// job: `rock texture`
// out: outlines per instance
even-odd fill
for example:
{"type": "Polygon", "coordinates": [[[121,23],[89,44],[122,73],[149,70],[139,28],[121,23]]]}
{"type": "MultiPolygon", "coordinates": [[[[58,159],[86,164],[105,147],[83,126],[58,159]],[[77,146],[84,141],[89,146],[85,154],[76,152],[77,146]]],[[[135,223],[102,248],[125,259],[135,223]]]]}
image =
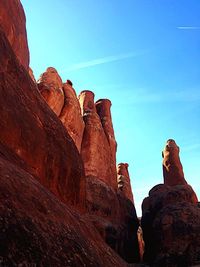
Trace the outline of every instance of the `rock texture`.
{"type": "Polygon", "coordinates": [[[72,82],[68,80],[67,82],[63,84],[64,98],[65,99],[63,108],[59,117],[67,130],[69,134],[72,138],[75,144],[79,151],[80,153],[81,149],[81,145],[83,136],[84,126],[84,122],[81,113],[79,102],[74,89],[72,86],[72,82]]]}
{"type": "MultiPolygon", "coordinates": [[[[115,167],[116,169],[116,156],[117,144],[115,138],[113,126],[112,121],[111,112],[110,107],[111,109],[111,101],[107,99],[100,99],[95,103],[96,109],[101,121],[103,128],[109,144],[111,152],[111,165],[112,173],[114,173],[116,172],[115,167]]],[[[115,178],[115,182],[116,180],[118,178],[115,178]]]]}
{"type": "Polygon", "coordinates": [[[18,59],[20,63],[24,66],[26,70],[28,70],[29,64],[29,52],[27,39],[26,26],[26,20],[23,8],[19,0],[1,0],[0,3],[0,26],[5,33],[18,59]]]}
{"type": "Polygon", "coordinates": [[[162,153],[163,159],[163,168],[164,184],[172,186],[174,185],[181,184],[186,184],[187,182],[185,180],[182,165],[179,156],[179,152],[180,150],[175,141],[171,139],[170,138],[167,142],[165,147],[162,153]]]}
{"type": "Polygon", "coordinates": [[[139,225],[136,213],[135,208],[132,202],[124,196],[121,192],[117,193],[112,187],[108,186],[100,180],[94,177],[87,177],[86,182],[86,207],[88,214],[86,215],[89,221],[91,221],[95,226],[105,242],[114,250],[125,260],[130,263],[135,262],[139,262],[139,251],[137,235],[137,230],[139,225]]]}
{"type": "MultiPolygon", "coordinates": [[[[94,105],[94,94],[87,91],[83,92],[80,97],[80,106],[71,82],[69,80],[64,85],[55,68],[48,68],[36,84],[32,71],[25,65],[26,69],[20,64],[10,45],[13,45],[14,52],[18,53],[10,39],[9,43],[4,32],[0,30],[0,144],[0,266],[70,266],[115,267],[137,266],[133,264],[129,265],[120,258],[132,263],[139,260],[139,253],[137,235],[138,221],[133,203],[117,190],[115,160],[116,146],[110,111],[110,104],[108,100],[99,101],[94,105]],[[86,125],[84,127],[83,117],[86,125]],[[86,178],[84,171],[85,166],[86,178]]],[[[21,6],[19,0],[13,0],[12,4],[21,6]]],[[[8,25],[8,29],[18,29],[16,25],[8,25]]],[[[5,4],[11,5],[10,1],[0,3],[5,4]]],[[[26,41],[26,34],[22,31],[23,37],[26,41]]],[[[21,62],[24,58],[18,55],[21,62]]],[[[18,16],[14,22],[18,24],[18,16]]],[[[12,24],[12,20],[8,20],[8,24],[12,24]]],[[[5,32],[9,34],[6,27],[5,32]]]]}
{"type": "Polygon", "coordinates": [[[50,107],[55,113],[58,117],[59,116],[64,105],[64,95],[62,87],[62,80],[55,68],[51,67],[49,67],[40,77],[38,81],[38,88],[43,97],[50,107]]]}
{"type": "Polygon", "coordinates": [[[105,244],[93,226],[78,214],[64,204],[61,203],[58,199],[39,183],[30,174],[18,166],[23,164],[15,156],[8,153],[4,151],[11,160],[15,159],[15,164],[11,163],[0,156],[0,230],[0,257],[2,266],[35,266],[48,267],[52,266],[61,267],[65,266],[76,267],[84,266],[101,267],[127,267],[127,265],[114,251],[105,244]]]}
{"type": "Polygon", "coordinates": [[[130,166],[126,163],[119,163],[117,166],[117,176],[118,186],[119,190],[121,190],[125,196],[127,198],[134,203],[133,195],[131,187],[130,178],[128,170],[128,166],[130,166]]]}
{"type": "Polygon", "coordinates": [[[200,224],[200,211],[197,197],[191,186],[186,183],[183,174],[182,166],[180,162],[178,154],[179,150],[174,140],[168,140],[167,145],[163,153],[164,157],[164,184],[157,185],[150,190],[149,195],[143,202],[142,207],[142,225],[144,236],[145,245],[144,260],[153,266],[174,267],[195,265],[200,263],[200,238],[199,234],[200,224]]]}
{"type": "Polygon", "coordinates": [[[113,169],[113,158],[110,147],[109,142],[107,138],[99,116],[97,112],[96,113],[96,108],[94,104],[94,94],[90,91],[84,91],[80,93],[79,98],[80,103],[84,121],[85,122],[85,126],[82,143],[81,149],[81,153],[84,164],[86,176],[91,176],[96,177],[102,181],[106,184],[116,189],[117,185],[116,178],[116,170],[113,169]]]}
{"type": "Polygon", "coordinates": [[[32,173],[43,185],[49,189],[64,202],[80,205],[84,205],[85,193],[85,188],[84,171],[82,161],[73,141],[68,134],[60,121],[57,117],[48,107],[37,90],[36,86],[24,68],[20,66],[3,32],[0,30],[0,103],[1,107],[0,112],[0,138],[1,142],[18,155],[30,168],[32,173]]]}
{"type": "Polygon", "coordinates": [[[143,205],[142,227],[144,234],[145,247],[144,260],[154,266],[172,267],[179,266],[191,266],[200,263],[200,237],[199,233],[200,225],[200,209],[197,203],[197,199],[195,193],[189,185],[177,185],[172,187],[164,185],[156,185],[149,193],[149,197],[144,200],[143,205]]]}

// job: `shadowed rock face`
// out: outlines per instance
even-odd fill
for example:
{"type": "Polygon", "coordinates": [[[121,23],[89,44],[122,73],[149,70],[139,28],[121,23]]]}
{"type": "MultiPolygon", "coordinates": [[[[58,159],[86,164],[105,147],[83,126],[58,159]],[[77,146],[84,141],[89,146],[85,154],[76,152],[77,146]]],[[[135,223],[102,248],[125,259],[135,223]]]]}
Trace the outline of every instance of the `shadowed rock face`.
{"type": "Polygon", "coordinates": [[[38,81],[38,88],[41,94],[50,107],[56,114],[58,116],[59,116],[64,105],[64,95],[62,87],[62,81],[56,69],[49,67],[40,77],[38,81]]]}
{"type": "Polygon", "coordinates": [[[179,156],[179,148],[174,140],[170,139],[167,142],[165,147],[162,153],[163,159],[163,170],[164,184],[174,186],[172,185],[183,184],[187,184],[187,183],[184,178],[184,175],[182,165],[179,156]]]}
{"type": "Polygon", "coordinates": [[[198,206],[198,200],[196,195],[191,186],[187,184],[184,178],[182,167],[179,157],[179,149],[174,140],[168,140],[165,148],[163,152],[163,164],[164,184],[157,185],[150,190],[148,197],[144,199],[142,206],[142,219],[141,221],[144,235],[145,247],[144,260],[154,266],[172,267],[183,266],[191,266],[199,263],[200,257],[200,238],[199,234],[200,224],[200,210],[198,206]]]}
{"type": "Polygon", "coordinates": [[[80,153],[81,149],[81,145],[83,136],[84,127],[84,123],[83,119],[81,115],[81,111],[79,103],[75,90],[73,89],[71,81],[68,80],[67,82],[63,84],[63,88],[65,99],[64,105],[62,109],[61,113],[59,117],[67,130],[69,134],[72,138],[80,153]]]}
{"type": "Polygon", "coordinates": [[[0,26],[3,30],[7,37],[20,63],[28,70],[29,64],[29,52],[27,40],[26,25],[26,20],[23,8],[19,0],[1,0],[0,3],[0,26]]]}
{"type": "Polygon", "coordinates": [[[130,263],[135,262],[139,262],[139,249],[137,235],[137,230],[139,225],[136,213],[135,208],[132,202],[124,196],[121,192],[117,193],[113,188],[107,185],[103,182],[95,177],[87,177],[86,188],[86,206],[88,213],[86,216],[95,226],[105,242],[114,250],[125,260],[130,263]]]}
{"type": "Polygon", "coordinates": [[[143,201],[142,208],[142,223],[145,245],[144,261],[155,265],[152,266],[174,267],[181,266],[191,266],[199,263],[200,245],[200,237],[199,233],[200,225],[200,210],[198,206],[196,195],[193,190],[189,185],[185,185],[167,186],[162,184],[156,186],[149,192],[149,196],[143,201]]]}
{"type": "Polygon", "coordinates": [[[7,152],[6,148],[0,146],[0,229],[1,235],[0,250],[1,266],[34,266],[49,267],[54,266],[58,267],[69,266],[79,267],[81,266],[104,267],[127,267],[127,265],[112,249],[107,246],[98,233],[93,225],[60,201],[37,181],[26,171],[19,167],[24,164],[11,152],[7,152]],[[12,163],[2,158],[1,153],[5,154],[7,158],[13,162],[12,163]]]}
{"type": "Polygon", "coordinates": [[[20,66],[3,32],[0,31],[0,123],[0,138],[1,142],[18,155],[30,168],[33,175],[47,188],[51,191],[63,201],[76,205],[84,206],[85,192],[85,187],[84,172],[81,158],[73,142],[60,121],[54,113],[49,108],[41,97],[36,86],[24,68],[20,66]]]}
{"type": "Polygon", "coordinates": [[[117,182],[116,181],[116,170],[113,170],[113,159],[109,143],[107,138],[99,116],[96,111],[96,108],[94,104],[94,94],[90,91],[83,91],[79,96],[79,100],[85,124],[85,126],[82,143],[81,152],[82,158],[84,163],[85,171],[86,176],[92,176],[96,177],[104,182],[108,185],[116,189],[117,182]]]}
{"type": "Polygon", "coordinates": [[[118,188],[123,192],[124,196],[134,203],[132,190],[131,187],[130,179],[128,169],[128,164],[126,163],[121,163],[117,165],[117,172],[118,188]]]}

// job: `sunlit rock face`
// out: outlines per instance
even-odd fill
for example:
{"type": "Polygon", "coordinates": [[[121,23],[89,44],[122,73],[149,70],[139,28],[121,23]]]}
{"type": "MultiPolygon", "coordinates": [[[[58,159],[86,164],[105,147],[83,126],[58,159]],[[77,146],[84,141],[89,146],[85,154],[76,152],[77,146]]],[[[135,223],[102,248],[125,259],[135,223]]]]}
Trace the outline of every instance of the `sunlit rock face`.
{"type": "Polygon", "coordinates": [[[187,184],[184,177],[183,169],[179,156],[179,152],[180,150],[175,141],[171,139],[170,138],[167,142],[165,147],[162,153],[163,159],[163,170],[164,184],[172,186],[174,185],[183,184],[187,184]]]}
{"type": "Polygon", "coordinates": [[[0,35],[0,104],[0,138],[1,142],[20,157],[24,161],[38,181],[51,191],[61,200],[70,204],[83,206],[85,202],[85,188],[84,171],[81,158],[70,136],[69,136],[61,122],[47,105],[41,96],[35,84],[30,77],[25,69],[20,66],[3,32],[1,30],[0,35]]]}
{"type": "Polygon", "coordinates": [[[59,116],[63,107],[64,103],[64,95],[62,87],[62,80],[55,68],[51,67],[49,67],[40,77],[37,83],[38,83],[38,88],[41,94],[50,107],[55,113],[58,117],[59,116]]]}
{"type": "Polygon", "coordinates": [[[0,3],[0,26],[3,30],[11,46],[20,63],[24,66],[26,70],[28,70],[29,64],[29,52],[27,39],[26,26],[26,20],[23,8],[19,0],[1,0],[0,3]]]}
{"type": "Polygon", "coordinates": [[[67,82],[63,84],[64,98],[64,105],[61,112],[59,117],[67,130],[69,134],[72,138],[75,144],[79,151],[80,153],[81,149],[81,145],[83,136],[84,126],[84,122],[81,113],[79,102],[74,89],[72,86],[72,82],[68,80],[67,81],[67,82]]]}
{"type": "Polygon", "coordinates": [[[28,71],[30,76],[34,83],[36,83],[36,80],[34,76],[33,70],[29,67],[29,71],[28,71]]]}
{"type": "Polygon", "coordinates": [[[111,110],[111,101],[108,99],[100,99],[95,103],[96,109],[101,121],[103,128],[109,144],[111,153],[111,163],[110,161],[111,172],[113,173],[113,177],[116,176],[113,179],[113,187],[116,188],[116,179],[117,181],[116,172],[116,156],[117,144],[115,138],[113,126],[112,121],[111,110]]]}
{"type": "Polygon", "coordinates": [[[128,199],[134,203],[133,195],[131,187],[130,178],[128,170],[128,164],[126,163],[119,163],[117,166],[117,174],[118,188],[123,192],[124,196],[128,198],[128,199]]]}
{"type": "Polygon", "coordinates": [[[200,248],[200,237],[199,233],[200,225],[200,211],[197,197],[191,186],[187,184],[184,178],[182,167],[179,157],[179,149],[174,140],[168,140],[165,148],[163,152],[164,184],[157,185],[150,190],[148,197],[144,199],[142,206],[142,220],[141,220],[144,237],[145,245],[144,260],[154,266],[161,266],[165,267],[172,266],[193,266],[199,262],[200,248]]]}
{"type": "Polygon", "coordinates": [[[116,181],[116,170],[113,170],[113,159],[110,147],[109,142],[106,135],[100,118],[97,112],[96,113],[96,108],[94,104],[94,94],[90,91],[82,91],[79,96],[79,100],[83,117],[85,123],[85,127],[83,137],[81,149],[81,153],[84,164],[86,176],[92,176],[96,177],[104,182],[108,185],[116,189],[117,182],[116,181]]]}

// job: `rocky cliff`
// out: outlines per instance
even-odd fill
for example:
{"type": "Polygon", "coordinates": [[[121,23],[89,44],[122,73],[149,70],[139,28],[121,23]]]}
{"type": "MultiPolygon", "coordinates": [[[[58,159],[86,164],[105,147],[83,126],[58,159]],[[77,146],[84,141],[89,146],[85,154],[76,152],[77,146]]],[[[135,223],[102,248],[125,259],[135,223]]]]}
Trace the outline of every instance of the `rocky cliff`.
{"type": "Polygon", "coordinates": [[[26,21],[24,11],[21,4],[19,0],[13,0],[15,1],[7,0],[1,0],[0,3],[0,26],[6,35],[7,38],[12,47],[12,48],[20,63],[28,70],[29,66],[29,52],[27,39],[26,26],[25,28],[26,21]]]}
{"type": "Polygon", "coordinates": [[[94,93],[87,91],[82,92],[78,98],[70,80],[64,83],[55,69],[51,67],[44,72],[36,83],[33,74],[29,68],[29,53],[27,43],[24,12],[19,0],[8,0],[0,2],[0,17],[2,29],[0,29],[0,135],[0,217],[0,261],[3,266],[119,266],[127,266],[126,262],[135,262],[139,260],[137,233],[138,221],[133,203],[117,188],[116,153],[116,144],[110,110],[111,102],[105,99],[94,102],[94,93]]]}

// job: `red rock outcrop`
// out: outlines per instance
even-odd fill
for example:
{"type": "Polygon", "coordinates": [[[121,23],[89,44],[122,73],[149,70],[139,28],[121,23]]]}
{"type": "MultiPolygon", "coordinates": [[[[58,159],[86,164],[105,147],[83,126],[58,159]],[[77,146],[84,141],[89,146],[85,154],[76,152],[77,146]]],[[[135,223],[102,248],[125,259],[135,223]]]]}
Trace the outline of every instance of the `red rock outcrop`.
{"type": "Polygon", "coordinates": [[[82,143],[81,149],[81,153],[84,164],[86,176],[92,176],[96,177],[115,189],[117,188],[116,174],[116,170],[113,170],[113,165],[112,167],[113,159],[109,143],[105,133],[99,116],[96,111],[96,108],[94,104],[94,94],[90,91],[84,91],[80,93],[79,98],[80,103],[84,121],[85,122],[85,126],[82,143]]]}
{"type": "Polygon", "coordinates": [[[29,66],[29,74],[34,83],[36,83],[36,80],[33,73],[33,71],[29,66]]]}
{"type": "Polygon", "coordinates": [[[51,67],[49,67],[40,77],[38,81],[38,88],[43,97],[50,107],[55,113],[58,117],[59,116],[64,105],[64,95],[62,87],[62,80],[55,68],[51,67]]]}
{"type": "Polygon", "coordinates": [[[133,195],[131,187],[130,178],[128,170],[128,166],[130,166],[126,163],[119,163],[117,166],[117,174],[118,188],[123,192],[124,196],[134,203],[133,195]]]}
{"type": "Polygon", "coordinates": [[[58,267],[69,266],[80,267],[80,266],[109,267],[127,267],[127,265],[113,250],[106,245],[92,224],[70,208],[63,204],[52,194],[38,182],[27,172],[18,166],[22,164],[20,159],[4,150],[0,152],[5,154],[13,160],[15,157],[15,164],[14,164],[0,157],[0,230],[1,234],[0,245],[1,266],[54,266],[58,267]]]}
{"type": "Polygon", "coordinates": [[[78,99],[76,95],[76,93],[72,85],[71,81],[68,80],[67,82],[63,84],[64,98],[65,98],[64,105],[61,112],[59,117],[67,130],[70,136],[71,136],[79,151],[80,153],[81,149],[81,145],[83,136],[84,127],[84,123],[83,119],[81,115],[81,111],[78,99]]]}
{"type": "Polygon", "coordinates": [[[189,185],[185,185],[167,186],[162,184],[156,186],[150,190],[149,195],[150,196],[143,201],[142,227],[144,236],[145,246],[144,260],[154,266],[172,267],[179,266],[192,266],[199,263],[200,243],[200,235],[198,229],[200,229],[200,209],[198,206],[196,195],[193,190],[189,185]]]}
{"type": "Polygon", "coordinates": [[[0,3],[0,25],[5,33],[18,59],[20,63],[24,66],[26,70],[28,70],[29,64],[29,52],[27,39],[26,26],[26,20],[23,8],[19,0],[1,0],[0,3]]]}
{"type": "Polygon", "coordinates": [[[85,90],[81,92],[78,97],[81,109],[81,112],[82,116],[83,116],[85,112],[89,112],[96,111],[95,105],[94,102],[94,94],[93,92],[88,90],[85,90]]]}
{"type": "Polygon", "coordinates": [[[200,245],[200,237],[198,229],[200,229],[200,210],[198,206],[198,200],[196,195],[191,186],[186,183],[183,174],[182,166],[179,159],[179,149],[174,140],[168,140],[167,145],[163,153],[164,159],[163,163],[164,173],[164,184],[157,185],[150,190],[148,197],[144,199],[142,206],[142,219],[141,221],[143,230],[145,245],[144,260],[154,266],[172,267],[183,266],[191,266],[199,263],[200,245]]]}
{"type": "MultiPolygon", "coordinates": [[[[110,111],[111,105],[111,101],[107,99],[100,99],[95,103],[96,109],[101,121],[104,131],[109,143],[111,152],[111,157],[112,157],[111,161],[110,165],[111,164],[112,173],[116,173],[116,169],[115,171],[116,165],[116,156],[117,144],[115,138],[113,126],[112,122],[111,109],[110,111]]],[[[115,179],[116,182],[117,178],[117,176],[115,179]]]]}
{"type": "Polygon", "coordinates": [[[0,114],[0,216],[0,261],[3,266],[74,266],[123,267],[128,266],[106,243],[128,262],[134,262],[139,260],[138,242],[137,237],[138,221],[133,203],[120,192],[117,192],[116,169],[113,168],[115,160],[116,145],[112,125],[109,102],[97,103],[97,114],[92,93],[84,92],[80,98],[82,113],[86,123],[81,150],[86,171],[86,181],[85,179],[83,162],[79,152],[84,125],[75,92],[70,81],[63,85],[60,77],[55,69],[49,68],[41,77],[37,86],[31,71],[20,65],[4,33],[0,29],[0,103],[1,107],[0,114]],[[62,121],[58,120],[58,115],[62,121]]]}
{"type": "Polygon", "coordinates": [[[172,186],[174,185],[181,184],[187,184],[187,182],[185,180],[182,165],[179,156],[179,150],[180,150],[175,141],[171,139],[170,138],[167,142],[165,147],[162,153],[163,159],[163,170],[164,184],[172,186]]]}
{"type": "Polygon", "coordinates": [[[48,107],[38,91],[36,86],[24,68],[19,65],[7,39],[2,31],[0,31],[0,123],[0,138],[1,142],[18,155],[30,168],[32,173],[45,187],[49,189],[64,202],[84,206],[85,194],[85,188],[84,171],[81,158],[71,138],[58,118],[48,107]]]}
{"type": "Polygon", "coordinates": [[[81,150],[81,154],[83,159],[86,177],[86,203],[87,217],[95,226],[107,244],[111,247],[124,259],[128,262],[135,262],[139,261],[139,251],[137,235],[138,221],[134,206],[132,202],[124,196],[121,192],[117,193],[117,188],[116,153],[116,143],[114,137],[110,112],[110,101],[106,100],[98,101],[94,106],[94,93],[90,91],[82,91],[79,97],[82,112],[85,125],[81,150]]]}
{"type": "Polygon", "coordinates": [[[121,192],[117,193],[112,187],[107,185],[102,181],[95,177],[91,177],[87,176],[86,183],[86,207],[88,214],[86,215],[87,219],[91,221],[95,226],[105,242],[112,248],[125,260],[130,263],[139,262],[139,250],[137,234],[137,230],[139,225],[138,220],[136,213],[135,208],[132,202],[124,196],[121,192]]]}

